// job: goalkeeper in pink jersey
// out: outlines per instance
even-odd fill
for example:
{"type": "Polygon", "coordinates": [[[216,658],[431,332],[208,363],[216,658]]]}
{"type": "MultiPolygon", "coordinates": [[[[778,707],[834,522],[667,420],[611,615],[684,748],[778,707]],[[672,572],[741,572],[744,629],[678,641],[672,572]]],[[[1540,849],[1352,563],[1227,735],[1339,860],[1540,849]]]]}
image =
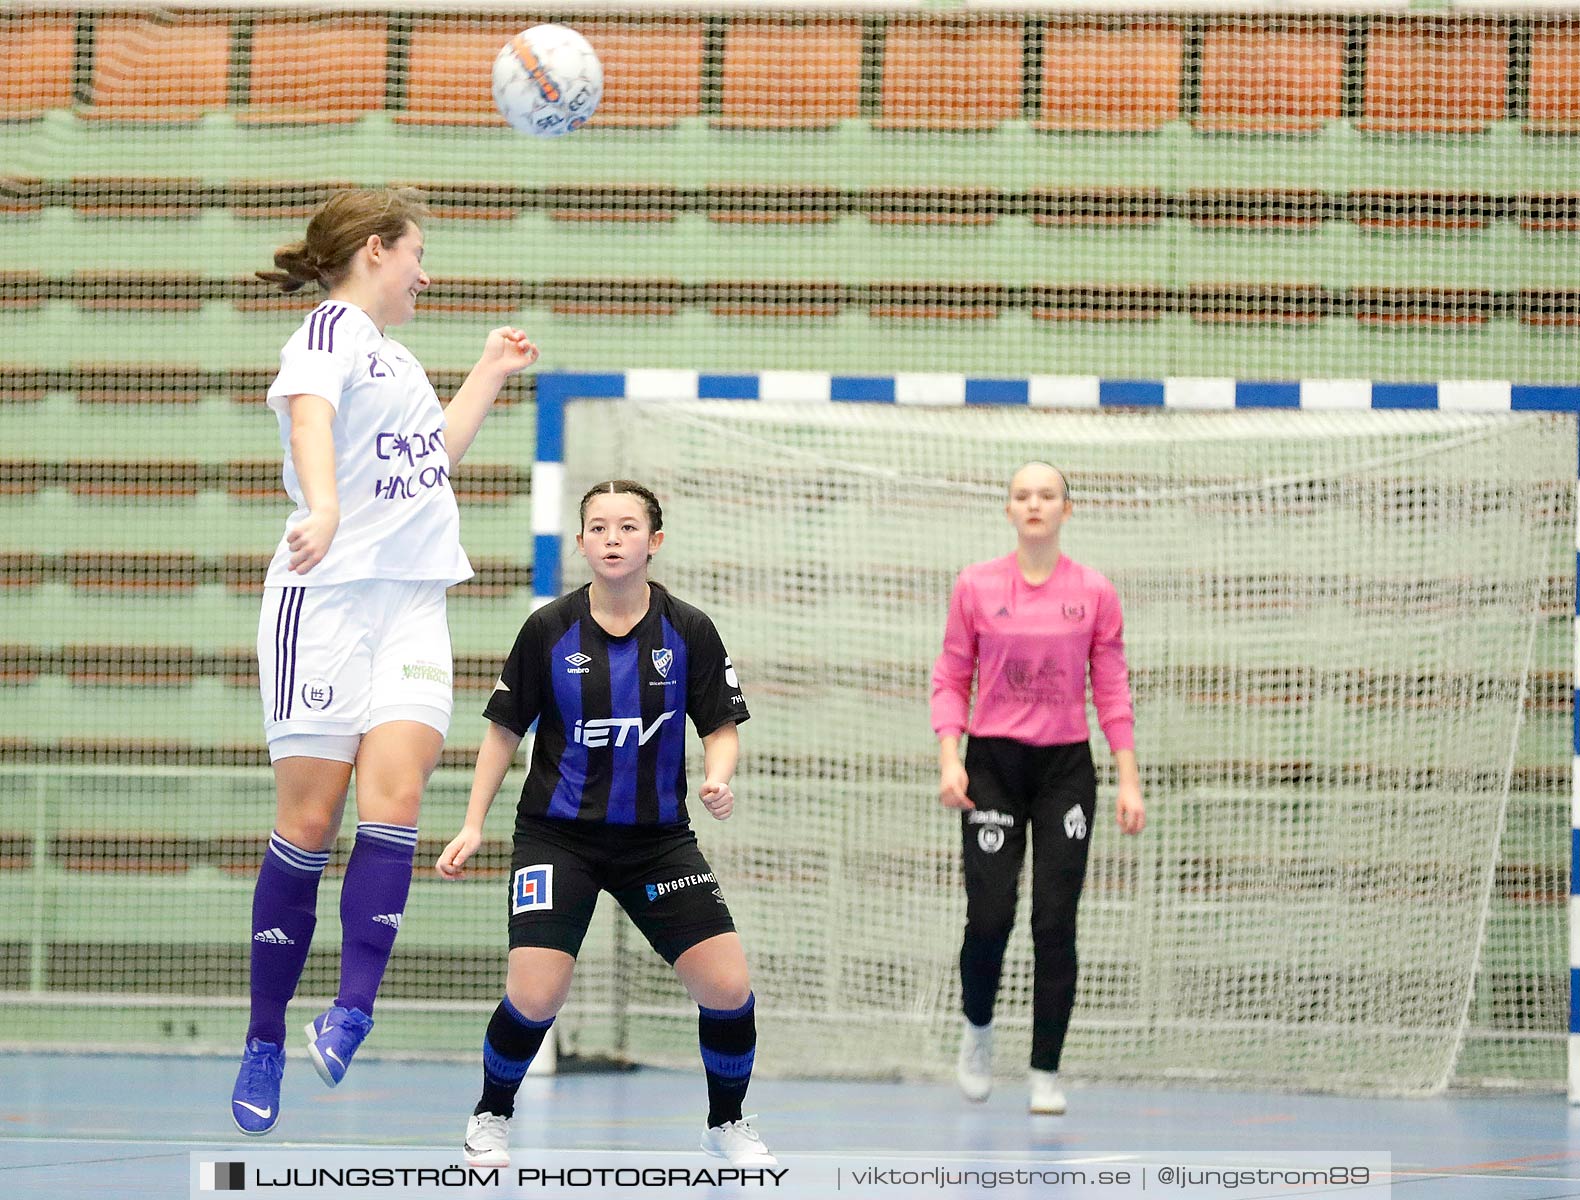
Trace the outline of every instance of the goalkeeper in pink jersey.
{"type": "Polygon", "coordinates": [[[940,743],[940,803],[962,811],[963,863],[968,915],[960,957],[964,1027],[956,1074],[964,1095],[977,1102],[988,1097],[992,1083],[991,1024],[1029,830],[1032,843],[1032,932],[1035,960],[1029,1111],[1062,1115],[1067,1105],[1056,1075],[1077,987],[1076,914],[1084,879],[1097,789],[1086,716],[1087,681],[1118,771],[1117,820],[1123,833],[1137,834],[1146,821],[1133,738],[1133,717],[1118,595],[1105,576],[1060,554],[1060,531],[1073,510],[1063,473],[1049,463],[1031,462],[1017,470],[1010,483],[1006,513],[1018,536],[1014,553],[964,568],[953,588],[943,646],[933,670],[931,719],[940,743]],[[959,741],[970,734],[963,762],[959,741]]]}

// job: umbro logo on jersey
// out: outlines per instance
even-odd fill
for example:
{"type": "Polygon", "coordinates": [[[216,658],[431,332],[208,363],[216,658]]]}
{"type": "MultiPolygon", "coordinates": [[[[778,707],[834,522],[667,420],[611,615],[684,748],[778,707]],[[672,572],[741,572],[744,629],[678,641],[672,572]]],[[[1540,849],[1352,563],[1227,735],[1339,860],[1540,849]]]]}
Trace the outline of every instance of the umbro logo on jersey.
{"type": "Polygon", "coordinates": [[[564,661],[568,664],[567,673],[572,674],[583,674],[590,673],[591,668],[586,665],[592,661],[591,657],[579,652],[565,656],[564,661]]]}
{"type": "Polygon", "coordinates": [[[284,933],[280,928],[276,927],[271,929],[255,933],[254,940],[270,944],[283,945],[295,945],[295,941],[284,933]]]}
{"type": "Polygon", "coordinates": [[[381,923],[390,926],[398,931],[401,927],[403,913],[393,913],[376,915],[372,917],[373,922],[381,923]]]}
{"type": "Polygon", "coordinates": [[[998,617],[1008,617],[1011,615],[1007,606],[1001,606],[995,615],[998,617]]]}

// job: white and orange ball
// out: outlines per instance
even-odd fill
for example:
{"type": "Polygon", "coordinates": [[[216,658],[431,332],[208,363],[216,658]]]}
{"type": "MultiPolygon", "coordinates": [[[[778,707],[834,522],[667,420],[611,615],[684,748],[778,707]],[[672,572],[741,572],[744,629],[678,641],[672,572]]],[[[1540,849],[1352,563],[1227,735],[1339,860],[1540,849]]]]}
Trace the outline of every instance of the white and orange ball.
{"type": "Polygon", "coordinates": [[[503,117],[516,130],[537,137],[559,137],[580,128],[595,113],[603,94],[603,67],[591,44],[579,32],[559,24],[539,24],[516,35],[498,52],[491,72],[494,103],[503,117]]]}

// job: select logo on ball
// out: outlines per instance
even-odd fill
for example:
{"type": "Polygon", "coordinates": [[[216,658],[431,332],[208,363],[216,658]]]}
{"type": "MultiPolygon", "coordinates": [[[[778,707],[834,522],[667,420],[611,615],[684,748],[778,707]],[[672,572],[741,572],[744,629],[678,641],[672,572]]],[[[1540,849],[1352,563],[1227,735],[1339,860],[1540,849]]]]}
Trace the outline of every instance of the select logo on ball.
{"type": "Polygon", "coordinates": [[[302,701],[310,710],[323,711],[329,707],[333,699],[333,689],[329,681],[322,678],[314,678],[303,684],[301,690],[302,701]]]}

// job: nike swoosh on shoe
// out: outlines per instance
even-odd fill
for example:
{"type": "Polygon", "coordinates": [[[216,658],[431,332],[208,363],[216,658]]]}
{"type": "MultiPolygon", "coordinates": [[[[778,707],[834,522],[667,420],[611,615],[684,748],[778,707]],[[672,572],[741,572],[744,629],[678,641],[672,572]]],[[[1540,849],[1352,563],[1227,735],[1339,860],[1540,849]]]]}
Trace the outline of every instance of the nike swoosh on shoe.
{"type": "Polygon", "coordinates": [[[260,1108],[243,1101],[237,1100],[233,1100],[233,1104],[240,1106],[255,1114],[262,1119],[267,1119],[271,1117],[272,1113],[272,1105],[267,1108],[260,1108]]]}

